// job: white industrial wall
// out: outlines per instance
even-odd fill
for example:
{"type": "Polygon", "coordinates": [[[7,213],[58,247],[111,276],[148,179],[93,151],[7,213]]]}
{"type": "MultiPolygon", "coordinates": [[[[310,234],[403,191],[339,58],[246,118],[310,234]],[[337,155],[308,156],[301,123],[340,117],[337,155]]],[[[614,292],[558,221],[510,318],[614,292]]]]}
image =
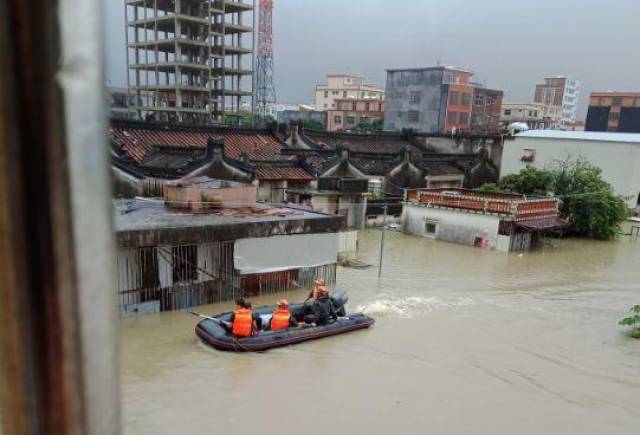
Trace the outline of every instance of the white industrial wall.
{"type": "Polygon", "coordinates": [[[403,215],[402,219],[404,231],[410,234],[425,237],[433,237],[439,240],[469,245],[473,245],[477,237],[487,237],[489,248],[504,248],[504,242],[498,245],[498,229],[500,218],[493,216],[479,215],[449,210],[406,205],[403,210],[403,215]],[[433,220],[438,221],[435,237],[426,233],[426,220],[433,220]]]}
{"type": "Polygon", "coordinates": [[[574,160],[579,157],[583,158],[602,169],[603,178],[613,186],[615,192],[625,197],[629,207],[636,207],[640,193],[640,143],[626,143],[554,138],[541,138],[516,136],[513,140],[505,140],[501,168],[501,176],[517,173],[526,167],[525,163],[521,161],[525,149],[535,150],[535,159],[530,166],[540,169],[551,166],[554,162],[567,160],[569,157],[574,160]]]}

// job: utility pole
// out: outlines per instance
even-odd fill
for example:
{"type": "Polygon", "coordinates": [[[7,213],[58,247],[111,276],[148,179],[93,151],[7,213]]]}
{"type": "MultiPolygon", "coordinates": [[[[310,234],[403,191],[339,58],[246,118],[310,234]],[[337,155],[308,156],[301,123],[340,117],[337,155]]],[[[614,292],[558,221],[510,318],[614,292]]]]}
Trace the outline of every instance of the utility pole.
{"type": "Polygon", "coordinates": [[[384,208],[383,223],[381,237],[380,247],[379,260],[378,277],[381,277],[383,260],[384,240],[385,236],[385,232],[387,213],[387,205],[385,205],[384,208]]]}

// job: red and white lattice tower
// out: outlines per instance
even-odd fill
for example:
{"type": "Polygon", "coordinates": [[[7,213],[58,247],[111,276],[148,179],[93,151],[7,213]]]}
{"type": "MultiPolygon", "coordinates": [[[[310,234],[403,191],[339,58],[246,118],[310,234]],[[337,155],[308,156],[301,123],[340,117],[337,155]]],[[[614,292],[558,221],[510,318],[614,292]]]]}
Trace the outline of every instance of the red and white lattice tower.
{"type": "Polygon", "coordinates": [[[273,81],[273,25],[272,20],[273,0],[259,0],[259,12],[256,73],[256,114],[260,116],[264,119],[266,115],[268,105],[276,101],[275,89],[273,81]]]}

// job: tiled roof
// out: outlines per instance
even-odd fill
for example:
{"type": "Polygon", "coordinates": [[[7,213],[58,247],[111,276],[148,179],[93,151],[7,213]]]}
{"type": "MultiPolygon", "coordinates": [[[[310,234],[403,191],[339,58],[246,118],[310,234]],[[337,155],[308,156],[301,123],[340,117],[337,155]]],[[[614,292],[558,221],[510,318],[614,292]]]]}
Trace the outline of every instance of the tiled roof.
{"type": "Polygon", "coordinates": [[[343,146],[354,152],[381,153],[399,153],[407,146],[416,151],[421,151],[407,140],[402,135],[386,133],[370,134],[328,133],[305,130],[303,134],[308,139],[320,146],[324,145],[330,148],[335,148],[339,146],[343,146]]]}
{"type": "Polygon", "coordinates": [[[110,139],[118,145],[136,162],[141,163],[155,146],[170,148],[206,148],[208,138],[223,138],[225,146],[225,156],[234,159],[240,159],[241,154],[246,153],[251,161],[280,159],[280,150],[285,146],[269,133],[265,132],[239,131],[235,132],[230,128],[219,129],[213,128],[209,129],[197,128],[190,130],[183,127],[174,129],[168,126],[161,127],[155,126],[145,127],[141,122],[136,125],[111,126],[106,130],[110,139]]]}
{"type": "Polygon", "coordinates": [[[310,181],[314,179],[314,176],[310,174],[301,167],[293,166],[286,166],[278,165],[274,166],[266,165],[258,165],[256,169],[256,175],[259,180],[278,180],[301,181],[310,181]]]}

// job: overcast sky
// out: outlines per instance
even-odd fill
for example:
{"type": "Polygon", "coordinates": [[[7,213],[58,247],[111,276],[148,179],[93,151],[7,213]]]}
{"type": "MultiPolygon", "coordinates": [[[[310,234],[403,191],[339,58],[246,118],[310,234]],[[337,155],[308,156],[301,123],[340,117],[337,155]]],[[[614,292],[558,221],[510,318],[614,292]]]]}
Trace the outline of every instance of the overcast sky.
{"type": "MultiPolygon", "coordinates": [[[[585,116],[588,93],[594,90],[640,90],[640,57],[638,45],[640,38],[640,0],[274,0],[274,75],[278,100],[283,102],[312,103],[315,82],[323,81],[326,74],[349,73],[366,76],[371,82],[384,86],[387,68],[432,66],[439,62],[475,70],[475,79],[490,87],[504,90],[506,101],[532,101],[535,85],[543,76],[570,75],[582,80],[583,86],[580,102],[580,117],[585,116]]],[[[124,14],[123,0],[107,0],[106,22],[107,80],[112,86],[125,85],[124,14]]]]}

